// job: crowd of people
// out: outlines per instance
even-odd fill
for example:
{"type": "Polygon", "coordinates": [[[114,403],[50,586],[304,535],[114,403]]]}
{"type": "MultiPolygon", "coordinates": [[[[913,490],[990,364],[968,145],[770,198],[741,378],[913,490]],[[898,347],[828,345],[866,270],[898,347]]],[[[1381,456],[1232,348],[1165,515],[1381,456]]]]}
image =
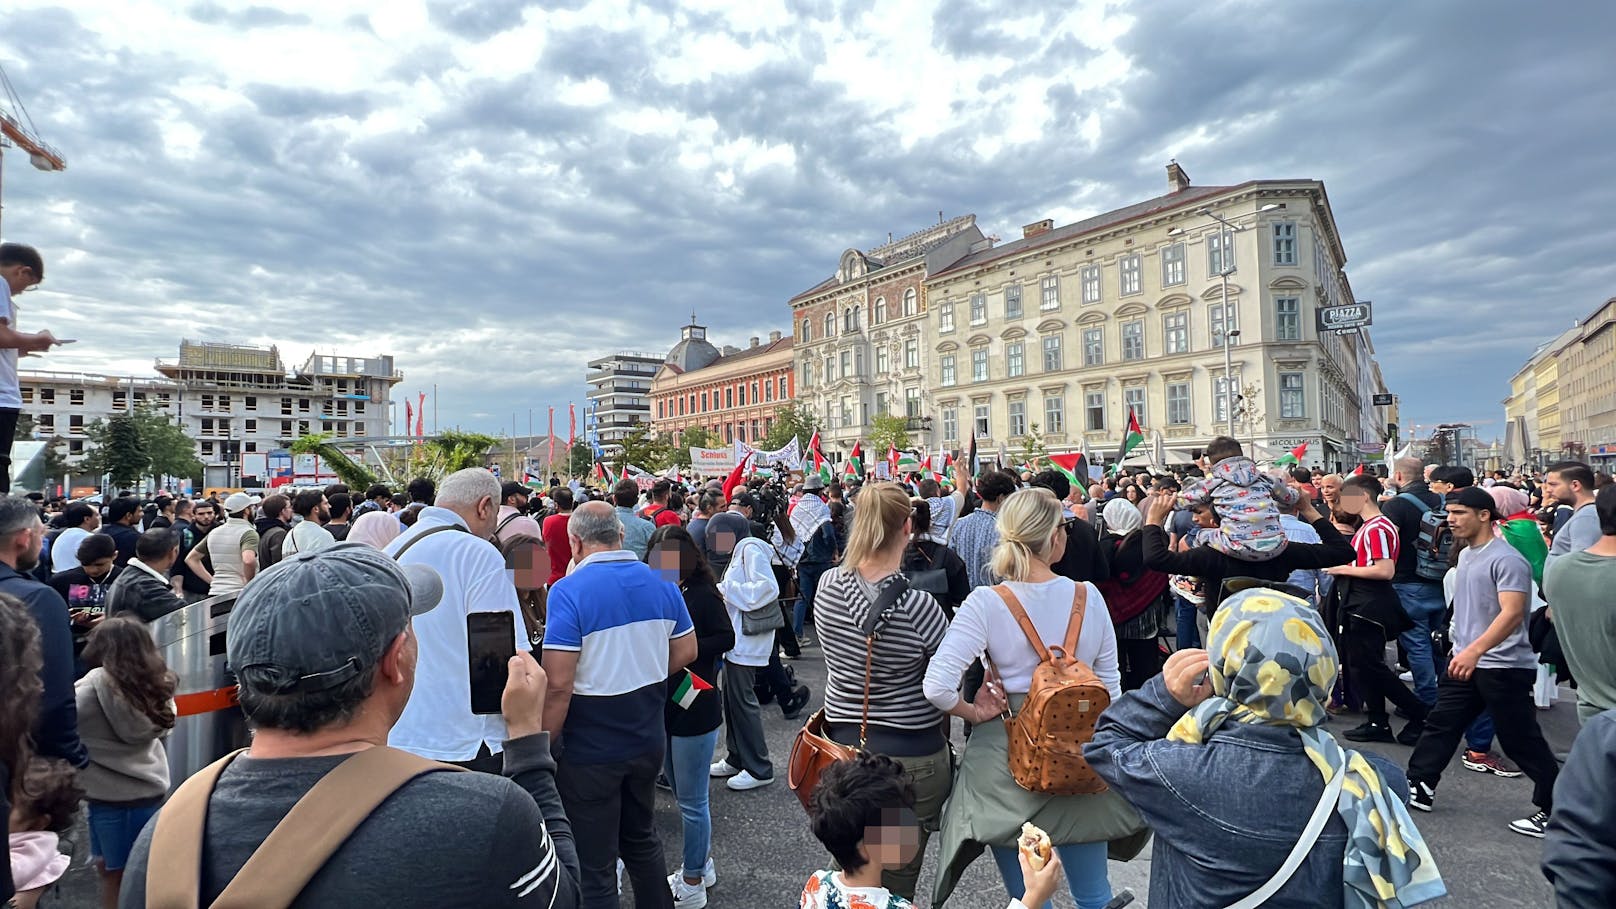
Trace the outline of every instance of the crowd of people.
{"type": "Polygon", "coordinates": [[[802,907],[906,907],[917,895],[929,840],[938,839],[932,903],[948,901],[966,868],[986,852],[1013,908],[1044,907],[1063,881],[1081,909],[1113,902],[1107,864],[1152,849],[1151,900],[1158,905],[1418,905],[1447,891],[1418,823],[1456,753],[1468,771],[1532,779],[1532,805],[1508,828],[1543,841],[1543,871],[1566,906],[1604,905],[1615,886],[1616,626],[1605,598],[1616,573],[1616,485],[1579,462],[1489,477],[1409,458],[1348,476],[1257,466],[1233,439],[1218,438],[1196,466],[1078,478],[1062,470],[967,469],[888,480],[797,476],[589,487],[576,481],[532,489],[477,468],[394,490],[329,488],[202,498],[120,495],[102,504],[0,496],[0,786],[9,797],[11,864],[0,895],[28,906],[66,871],[59,845],[84,804],[105,907],[211,903],[223,894],[298,905],[350,905],[386,893],[394,905],[616,906],[627,887],[637,907],[702,909],[717,881],[709,792],[715,780],[737,793],[790,784],[835,867],[806,875],[802,907]],[[163,739],[177,723],[176,680],[151,636],[152,622],[209,597],[231,601],[225,648],[252,745],[185,780],[171,779],[163,739]],[[473,712],[471,615],[508,616],[513,636],[498,713],[473,712]],[[1583,728],[1563,769],[1536,716],[1574,678],[1583,728]],[[797,755],[770,754],[765,728],[787,722],[842,754],[815,778],[797,774],[797,755]],[[682,832],[672,869],[654,821],[659,787],[672,793],[682,832]],[[794,662],[824,662],[823,692],[797,682],[794,662]],[[1414,749],[1403,765],[1367,747],[1394,741],[1414,749]]]}

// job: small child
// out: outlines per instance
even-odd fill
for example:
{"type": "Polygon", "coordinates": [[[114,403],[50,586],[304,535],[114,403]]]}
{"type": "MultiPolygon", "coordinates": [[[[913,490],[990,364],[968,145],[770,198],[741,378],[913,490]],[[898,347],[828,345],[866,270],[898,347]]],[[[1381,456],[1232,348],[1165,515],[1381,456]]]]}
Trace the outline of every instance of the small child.
{"type": "Polygon", "coordinates": [[[59,850],[59,836],[72,829],[83,792],[78,787],[74,768],[63,760],[35,757],[30,760],[15,789],[9,821],[9,861],[16,894],[12,904],[20,909],[33,909],[47,889],[63,876],[69,865],[70,857],[59,850]]]}
{"type": "MultiPolygon", "coordinates": [[[[911,779],[900,763],[883,755],[860,753],[854,759],[835,763],[823,772],[811,798],[810,817],[813,834],[825,845],[842,871],[819,870],[808,879],[800,899],[800,909],[912,909],[911,901],[882,887],[882,872],[900,868],[912,860],[920,847],[919,826],[914,810],[915,793],[911,779]]],[[[1063,871],[1058,857],[1036,873],[1021,856],[1026,892],[1021,901],[1011,900],[1012,909],[1043,906],[1052,895],[1063,871]]]]}
{"type": "Polygon", "coordinates": [[[1203,541],[1224,554],[1244,561],[1259,562],[1272,560],[1286,549],[1287,540],[1279,519],[1279,505],[1294,505],[1299,499],[1299,492],[1284,479],[1263,473],[1250,458],[1245,457],[1239,443],[1230,437],[1216,437],[1208,446],[1205,457],[1211,462],[1210,477],[1186,483],[1180,501],[1187,507],[1210,504],[1221,517],[1217,532],[1203,536],[1203,541]]]}

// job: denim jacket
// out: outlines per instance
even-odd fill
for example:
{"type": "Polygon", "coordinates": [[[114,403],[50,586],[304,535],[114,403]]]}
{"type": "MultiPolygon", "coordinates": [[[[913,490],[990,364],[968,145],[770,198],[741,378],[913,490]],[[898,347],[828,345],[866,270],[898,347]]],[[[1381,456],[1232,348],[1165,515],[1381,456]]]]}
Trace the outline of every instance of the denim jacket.
{"type": "MultiPolygon", "coordinates": [[[[1127,693],[1101,716],[1093,738],[1085,748],[1085,757],[1097,773],[1134,805],[1155,834],[1149,901],[1154,906],[1229,906],[1263,886],[1287,858],[1322,795],[1325,780],[1304,753],[1301,738],[1293,728],[1226,722],[1202,746],[1166,740],[1167,733],[1187,709],[1172,698],[1159,674],[1138,691],[1127,693]]],[[[1332,816],[1305,861],[1287,883],[1264,905],[1277,908],[1313,909],[1342,905],[1346,824],[1332,816]]],[[[1377,754],[1363,753],[1405,802],[1408,782],[1402,769],[1377,754]]]]}

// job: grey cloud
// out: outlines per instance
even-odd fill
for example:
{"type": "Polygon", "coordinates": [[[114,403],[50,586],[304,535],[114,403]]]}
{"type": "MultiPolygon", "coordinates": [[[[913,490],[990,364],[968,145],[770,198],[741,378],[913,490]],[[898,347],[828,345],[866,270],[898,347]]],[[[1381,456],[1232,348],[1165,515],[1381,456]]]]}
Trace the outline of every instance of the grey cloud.
{"type": "Polygon", "coordinates": [[[242,29],[305,25],[312,24],[312,19],[306,15],[291,13],[265,6],[250,6],[243,9],[231,9],[217,3],[205,2],[195,4],[188,9],[188,15],[196,21],[212,25],[222,25],[242,29]]]}
{"type": "Polygon", "coordinates": [[[329,92],[305,88],[293,88],[264,84],[252,84],[244,88],[243,93],[264,115],[275,118],[300,119],[335,116],[362,119],[374,109],[374,102],[364,92],[329,92]]]}

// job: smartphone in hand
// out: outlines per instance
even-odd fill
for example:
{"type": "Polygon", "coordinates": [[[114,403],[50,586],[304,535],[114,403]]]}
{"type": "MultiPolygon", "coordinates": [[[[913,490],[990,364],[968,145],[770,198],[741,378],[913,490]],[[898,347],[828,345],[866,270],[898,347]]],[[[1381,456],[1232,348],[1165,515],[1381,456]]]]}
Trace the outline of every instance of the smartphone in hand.
{"type": "Polygon", "coordinates": [[[515,654],[515,639],[514,616],[509,612],[481,612],[467,614],[468,667],[470,687],[470,707],[473,714],[490,715],[501,713],[501,702],[508,678],[510,660],[515,654]]]}

